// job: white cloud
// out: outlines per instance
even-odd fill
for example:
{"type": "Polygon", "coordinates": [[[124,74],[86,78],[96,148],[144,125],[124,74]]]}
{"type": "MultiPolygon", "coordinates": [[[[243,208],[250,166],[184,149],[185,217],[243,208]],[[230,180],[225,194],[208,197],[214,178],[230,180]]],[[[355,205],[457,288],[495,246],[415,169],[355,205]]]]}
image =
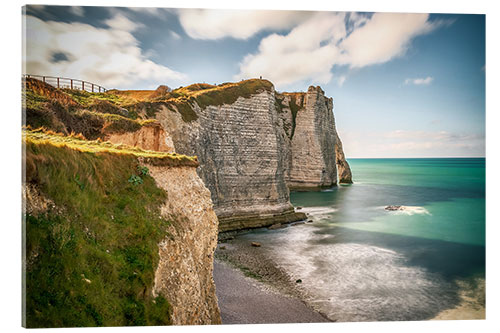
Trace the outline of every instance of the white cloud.
{"type": "Polygon", "coordinates": [[[405,84],[408,85],[408,84],[419,85],[428,85],[434,80],[433,77],[427,76],[429,77],[423,78],[408,78],[405,80],[405,84]]]}
{"type": "Polygon", "coordinates": [[[353,31],[340,45],[343,51],[343,55],[340,63],[347,64],[353,67],[363,67],[369,65],[386,62],[396,57],[403,55],[409,47],[409,43],[414,37],[432,30],[433,24],[428,21],[428,14],[410,14],[388,13],[376,13],[361,27],[353,31]]]}
{"type": "Polygon", "coordinates": [[[131,33],[141,26],[118,14],[105,22],[110,29],[98,28],[84,23],[67,23],[51,21],[43,21],[27,14],[26,19],[26,58],[24,62],[27,73],[69,77],[90,81],[108,88],[124,88],[133,86],[137,81],[146,80],[166,84],[174,80],[184,80],[186,76],[167,67],[156,63],[148,59],[139,47],[139,43],[131,33]],[[63,60],[54,61],[54,54],[64,55],[63,60]]]}
{"type": "Polygon", "coordinates": [[[177,12],[179,16],[180,23],[189,36],[196,39],[218,39],[226,37],[230,37],[240,39],[246,39],[263,30],[273,30],[288,29],[312,15],[311,12],[290,11],[250,10],[201,9],[179,9],[177,12]]]}
{"type": "Polygon", "coordinates": [[[85,15],[85,11],[83,7],[81,6],[71,6],[70,8],[69,6],[69,11],[73,14],[82,17],[85,15]]]}
{"type": "Polygon", "coordinates": [[[340,51],[336,44],[346,33],[344,21],[345,13],[318,13],[296,27],[286,36],[273,34],[261,40],[257,54],[247,55],[240,65],[240,73],[234,79],[263,76],[269,79],[278,86],[302,80],[312,79],[315,83],[328,83],[332,77],[330,69],[340,55],[340,51]]]}
{"type": "Polygon", "coordinates": [[[337,79],[337,82],[338,86],[342,87],[347,78],[344,74],[343,76],[339,76],[337,79]]]}
{"type": "Polygon", "coordinates": [[[175,32],[171,30],[169,32],[171,36],[174,40],[180,40],[181,38],[181,36],[175,32]]]}
{"type": "Polygon", "coordinates": [[[140,23],[133,22],[123,14],[116,14],[111,18],[104,21],[104,23],[112,29],[120,31],[132,32],[142,27],[144,27],[144,25],[140,23]]]}
{"type": "Polygon", "coordinates": [[[352,68],[362,67],[385,62],[405,54],[410,45],[411,40],[415,37],[429,32],[441,24],[428,21],[429,14],[401,14],[375,13],[371,17],[352,13],[346,17],[346,13],[319,12],[300,23],[286,35],[273,34],[261,40],[257,53],[247,55],[240,64],[240,73],[234,79],[263,76],[270,79],[277,85],[285,85],[304,80],[308,80],[319,83],[327,83],[333,78],[331,71],[334,65],[347,65],[352,68]]]}

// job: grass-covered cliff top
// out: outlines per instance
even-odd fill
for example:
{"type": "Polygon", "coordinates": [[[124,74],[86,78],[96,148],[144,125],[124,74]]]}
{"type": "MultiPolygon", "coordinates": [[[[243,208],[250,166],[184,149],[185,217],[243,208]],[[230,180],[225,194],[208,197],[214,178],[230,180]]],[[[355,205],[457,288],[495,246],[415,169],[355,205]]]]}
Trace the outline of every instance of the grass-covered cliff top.
{"type": "Polygon", "coordinates": [[[28,128],[23,130],[23,136],[26,143],[38,145],[50,145],[56,147],[66,147],[80,152],[93,153],[97,154],[102,153],[106,153],[122,155],[129,155],[142,158],[146,162],[156,165],[175,166],[184,166],[197,167],[199,164],[196,156],[189,156],[173,153],[169,153],[145,150],[135,147],[114,144],[106,141],[96,140],[86,140],[80,135],[71,135],[67,136],[61,133],[57,133],[40,128],[35,130],[28,128]]]}
{"type": "Polygon", "coordinates": [[[184,87],[180,87],[171,91],[161,91],[161,87],[156,90],[115,90],[109,91],[118,96],[125,98],[134,99],[137,101],[174,101],[185,98],[196,98],[201,107],[212,105],[232,104],[239,96],[246,98],[261,91],[265,90],[269,91],[273,88],[273,84],[269,80],[255,79],[249,79],[238,82],[231,83],[231,82],[214,85],[203,83],[197,83],[184,87]]]}
{"type": "Polygon", "coordinates": [[[170,323],[170,308],[167,298],[153,296],[154,277],[159,258],[158,243],[168,235],[166,231],[170,222],[161,216],[161,208],[167,199],[167,194],[157,186],[141,158],[179,163],[195,163],[191,158],[149,152],[97,142],[83,141],[78,138],[25,130],[27,211],[26,216],[26,257],[25,261],[26,305],[26,327],[114,326],[137,325],[164,325],[170,323]]]}
{"type": "MultiPolygon", "coordinates": [[[[202,83],[193,84],[185,87],[181,87],[171,91],[161,91],[161,89],[148,91],[142,90],[112,91],[115,95],[136,99],[138,103],[150,116],[154,114],[155,110],[150,110],[159,104],[169,107],[175,106],[182,116],[183,120],[187,122],[195,120],[198,118],[193,109],[194,102],[202,109],[211,105],[217,106],[225,104],[233,104],[239,97],[248,98],[253,95],[266,90],[271,92],[273,85],[269,80],[252,79],[237,82],[231,83],[225,83],[218,85],[213,85],[202,83]]],[[[128,105],[133,108],[135,105],[128,105]]]]}
{"type": "MultiPolygon", "coordinates": [[[[128,120],[128,126],[122,131],[130,131],[137,130],[142,124],[133,125],[133,120],[151,118],[164,106],[172,110],[176,109],[181,115],[184,121],[189,122],[199,118],[192,108],[195,102],[201,109],[211,105],[233,104],[239,97],[247,98],[262,91],[275,89],[269,80],[253,79],[245,80],[238,82],[213,85],[202,83],[197,83],[170,91],[164,85],[155,90],[112,90],[102,93],[95,93],[74,89],[58,89],[34,78],[24,79],[23,100],[27,113],[26,123],[34,127],[44,126],[51,129],[64,132],[64,128],[77,122],[89,124],[91,128],[80,127],[67,129],[68,134],[70,131],[81,133],[92,140],[100,136],[94,128],[103,127],[103,123],[107,121],[118,121],[123,125],[128,120]],[[110,114],[116,115],[123,118],[105,118],[110,114]]],[[[122,126],[114,126],[115,130],[120,130],[122,126]]]]}
{"type": "Polygon", "coordinates": [[[23,106],[25,110],[25,123],[33,128],[42,127],[69,135],[71,133],[79,133],[88,139],[105,138],[108,134],[134,132],[145,126],[155,125],[155,120],[138,119],[136,114],[121,107],[121,105],[137,101],[132,99],[110,93],[92,93],[80,90],[58,89],[41,81],[32,78],[24,80],[23,97],[23,106]]]}

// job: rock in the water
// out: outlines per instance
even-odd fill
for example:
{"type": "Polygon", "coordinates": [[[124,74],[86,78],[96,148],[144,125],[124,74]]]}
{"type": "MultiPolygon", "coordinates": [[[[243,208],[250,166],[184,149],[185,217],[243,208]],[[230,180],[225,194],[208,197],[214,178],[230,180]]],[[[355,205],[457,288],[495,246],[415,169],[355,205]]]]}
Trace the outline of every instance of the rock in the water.
{"type": "Polygon", "coordinates": [[[275,224],[274,224],[267,228],[270,230],[274,230],[284,228],[285,226],[279,223],[275,224]]]}
{"type": "Polygon", "coordinates": [[[314,221],[311,219],[310,219],[306,222],[311,223],[314,221]]]}
{"type": "Polygon", "coordinates": [[[256,247],[261,247],[261,244],[258,242],[251,242],[251,246],[256,247]]]}
{"type": "Polygon", "coordinates": [[[300,210],[304,207],[299,207],[301,206],[297,207],[296,206],[296,210],[300,210]]]}
{"type": "Polygon", "coordinates": [[[389,211],[393,211],[404,210],[404,206],[396,205],[390,205],[385,207],[385,210],[389,211]]]}
{"type": "Polygon", "coordinates": [[[297,279],[296,282],[297,283],[302,283],[302,280],[301,279],[297,279]]]}

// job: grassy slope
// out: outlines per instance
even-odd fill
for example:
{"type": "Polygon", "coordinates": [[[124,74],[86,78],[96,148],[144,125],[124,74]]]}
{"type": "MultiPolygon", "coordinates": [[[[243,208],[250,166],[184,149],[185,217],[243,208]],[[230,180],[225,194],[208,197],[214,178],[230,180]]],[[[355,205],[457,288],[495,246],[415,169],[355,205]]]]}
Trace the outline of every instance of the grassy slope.
{"type": "Polygon", "coordinates": [[[166,228],[170,223],[160,217],[160,207],[166,200],[166,193],[157,187],[153,178],[146,174],[144,169],[139,168],[138,158],[142,157],[160,161],[159,163],[184,163],[195,166],[193,159],[160,153],[149,152],[97,142],[86,142],[74,137],[66,137],[38,132],[25,131],[26,153],[26,181],[37,185],[43,195],[53,201],[56,206],[41,216],[26,215],[26,320],[27,327],[150,325],[170,324],[168,301],[161,297],[153,298],[151,294],[155,269],[158,261],[158,242],[166,236],[166,228]],[[134,175],[143,181],[134,184],[131,180],[134,175]]]}
{"type": "Polygon", "coordinates": [[[89,139],[101,138],[108,134],[117,133],[134,132],[153,120],[136,120],[138,114],[121,109],[121,105],[134,102],[137,100],[109,93],[90,93],[85,91],[65,89],[57,89],[36,79],[26,79],[23,91],[23,106],[26,111],[26,124],[34,128],[44,127],[51,130],[67,134],[73,133],[80,133],[89,139]]]}

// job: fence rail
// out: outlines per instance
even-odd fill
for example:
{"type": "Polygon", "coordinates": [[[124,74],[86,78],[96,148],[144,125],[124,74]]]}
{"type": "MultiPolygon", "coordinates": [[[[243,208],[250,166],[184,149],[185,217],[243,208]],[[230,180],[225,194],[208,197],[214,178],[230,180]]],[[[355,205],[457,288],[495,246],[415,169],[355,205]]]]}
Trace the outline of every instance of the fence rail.
{"type": "Polygon", "coordinates": [[[108,89],[96,84],[86,81],[76,79],[60,77],[51,76],[47,76],[27,74],[22,74],[23,78],[34,78],[40,80],[57,88],[62,88],[75,89],[82,90],[90,92],[106,92],[108,89]]]}

